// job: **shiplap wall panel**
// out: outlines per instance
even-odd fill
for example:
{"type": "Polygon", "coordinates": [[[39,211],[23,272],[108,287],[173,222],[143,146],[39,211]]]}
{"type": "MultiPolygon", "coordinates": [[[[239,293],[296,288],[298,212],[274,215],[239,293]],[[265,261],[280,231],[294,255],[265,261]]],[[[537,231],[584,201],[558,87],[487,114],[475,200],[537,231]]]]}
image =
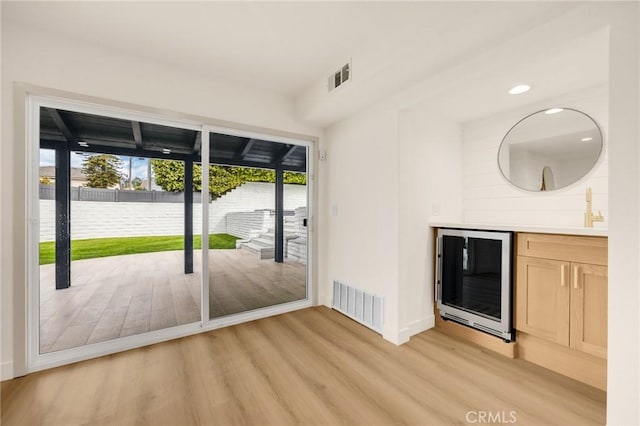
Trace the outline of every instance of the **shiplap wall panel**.
{"type": "Polygon", "coordinates": [[[608,219],[608,158],[607,154],[608,140],[608,88],[604,85],[596,87],[579,92],[565,95],[527,107],[468,123],[463,126],[463,146],[462,150],[463,174],[463,217],[465,222],[472,223],[565,226],[579,227],[583,225],[584,212],[586,207],[585,193],[586,187],[591,187],[593,192],[593,212],[601,211],[605,217],[605,223],[595,223],[596,227],[606,228],[608,219]],[[550,192],[540,193],[529,192],[517,188],[507,182],[500,172],[497,161],[497,154],[504,135],[521,118],[533,112],[548,108],[555,105],[574,108],[582,111],[594,118],[601,128],[604,135],[605,142],[602,154],[595,167],[580,181],[565,188],[550,192]]]}

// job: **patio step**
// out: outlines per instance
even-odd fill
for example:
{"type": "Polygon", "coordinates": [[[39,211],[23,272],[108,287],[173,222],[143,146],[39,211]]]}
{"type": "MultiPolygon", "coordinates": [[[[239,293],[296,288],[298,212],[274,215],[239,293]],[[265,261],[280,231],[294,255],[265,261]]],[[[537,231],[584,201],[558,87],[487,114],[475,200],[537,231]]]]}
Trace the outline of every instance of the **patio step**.
{"type": "Polygon", "coordinates": [[[251,242],[249,242],[242,245],[242,248],[251,252],[257,254],[260,259],[267,259],[274,258],[274,254],[275,250],[273,246],[267,247],[251,242]]]}
{"type": "MultiPolygon", "coordinates": [[[[275,241],[275,230],[271,229],[266,233],[260,234],[259,238],[268,240],[275,241]]],[[[298,235],[294,232],[285,228],[284,232],[284,236],[285,240],[289,240],[297,237],[298,235]]]]}
{"type": "Polygon", "coordinates": [[[250,244],[251,243],[264,247],[269,247],[273,248],[274,246],[274,239],[272,238],[268,238],[264,237],[264,234],[258,238],[254,238],[250,240],[250,244]]]}

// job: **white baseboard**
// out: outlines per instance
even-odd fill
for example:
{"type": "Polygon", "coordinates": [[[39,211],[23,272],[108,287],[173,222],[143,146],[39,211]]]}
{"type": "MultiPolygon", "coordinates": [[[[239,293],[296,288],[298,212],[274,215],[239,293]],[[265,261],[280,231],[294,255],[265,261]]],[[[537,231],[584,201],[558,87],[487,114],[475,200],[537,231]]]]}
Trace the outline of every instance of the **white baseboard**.
{"type": "Polygon", "coordinates": [[[383,338],[397,345],[401,345],[409,341],[411,337],[435,326],[435,318],[434,314],[429,316],[412,322],[405,327],[396,330],[394,329],[385,329],[383,332],[383,338]]]}
{"type": "Polygon", "coordinates": [[[409,337],[411,337],[422,332],[435,327],[435,316],[432,314],[427,317],[414,321],[409,324],[407,328],[409,333],[409,337]]]}
{"type": "Polygon", "coordinates": [[[0,364],[0,379],[1,381],[13,379],[14,378],[14,374],[13,361],[7,361],[9,362],[4,362],[0,364]]]}
{"type": "Polygon", "coordinates": [[[406,331],[406,327],[401,329],[384,329],[382,335],[384,339],[398,346],[403,344],[409,341],[409,338],[407,337],[408,333],[406,331]]]}

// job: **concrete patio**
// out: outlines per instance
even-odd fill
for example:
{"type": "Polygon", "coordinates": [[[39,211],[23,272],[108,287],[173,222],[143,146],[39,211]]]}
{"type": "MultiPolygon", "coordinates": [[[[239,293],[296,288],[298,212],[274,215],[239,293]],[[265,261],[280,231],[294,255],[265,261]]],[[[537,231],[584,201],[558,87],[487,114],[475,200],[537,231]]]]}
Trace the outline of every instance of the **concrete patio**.
{"type": "MultiPolygon", "coordinates": [[[[45,353],[199,321],[200,317],[200,287],[201,253],[197,249],[194,253],[194,274],[184,275],[184,251],[172,251],[109,257],[75,261],[71,263],[71,288],[55,290],[55,265],[40,266],[40,352],[45,353]]],[[[276,263],[272,260],[260,260],[245,250],[209,250],[210,295],[210,315],[215,318],[306,298],[306,266],[294,261],[276,263]]]]}

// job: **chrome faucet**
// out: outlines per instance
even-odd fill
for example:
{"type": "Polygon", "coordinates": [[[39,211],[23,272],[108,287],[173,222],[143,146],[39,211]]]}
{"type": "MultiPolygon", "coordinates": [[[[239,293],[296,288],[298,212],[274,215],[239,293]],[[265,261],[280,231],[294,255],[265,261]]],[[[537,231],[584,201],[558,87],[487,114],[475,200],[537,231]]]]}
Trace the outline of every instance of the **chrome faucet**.
{"type": "Polygon", "coordinates": [[[589,228],[593,228],[593,222],[604,222],[604,217],[600,210],[597,215],[594,215],[592,211],[592,190],[589,186],[586,191],[586,212],[584,216],[584,226],[589,228]]]}

